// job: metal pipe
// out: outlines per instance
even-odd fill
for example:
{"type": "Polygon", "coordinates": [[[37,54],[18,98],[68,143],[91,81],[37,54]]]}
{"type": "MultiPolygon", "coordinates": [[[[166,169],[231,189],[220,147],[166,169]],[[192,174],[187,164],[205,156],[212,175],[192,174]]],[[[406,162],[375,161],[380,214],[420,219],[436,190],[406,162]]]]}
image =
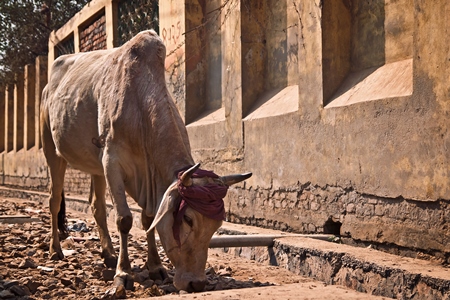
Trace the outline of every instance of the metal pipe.
{"type": "Polygon", "coordinates": [[[274,242],[274,236],[266,235],[221,235],[219,236],[213,236],[209,244],[209,248],[214,248],[235,247],[269,247],[273,246],[274,242]]]}
{"type": "MultiPolygon", "coordinates": [[[[225,235],[213,236],[209,244],[209,248],[215,248],[238,247],[273,247],[275,239],[289,237],[294,238],[299,237],[316,239],[320,240],[329,241],[336,236],[329,234],[301,234],[279,235],[265,235],[255,234],[253,235],[225,235]]],[[[160,241],[159,237],[156,237],[156,242],[160,241]]]]}
{"type": "Polygon", "coordinates": [[[262,235],[257,234],[253,235],[227,235],[213,236],[209,244],[209,248],[239,247],[272,247],[275,239],[289,237],[297,237],[310,238],[328,241],[334,237],[333,235],[325,234],[304,234],[282,235],[262,235]]]}

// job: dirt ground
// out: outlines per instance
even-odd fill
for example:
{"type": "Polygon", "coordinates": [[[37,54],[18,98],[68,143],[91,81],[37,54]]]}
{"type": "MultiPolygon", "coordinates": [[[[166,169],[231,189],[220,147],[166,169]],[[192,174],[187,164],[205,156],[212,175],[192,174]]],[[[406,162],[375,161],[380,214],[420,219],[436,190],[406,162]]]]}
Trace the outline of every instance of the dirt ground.
{"type": "MultiPolygon", "coordinates": [[[[5,215],[27,215],[35,222],[18,223],[21,219],[13,219],[11,224],[0,223],[0,299],[111,299],[107,292],[111,288],[114,270],[106,267],[100,257],[100,247],[96,228],[92,215],[72,211],[68,212],[68,223],[70,231],[70,237],[62,242],[62,247],[66,257],[61,261],[53,261],[48,259],[48,248],[50,237],[49,215],[47,207],[41,207],[39,203],[25,200],[0,198],[0,216],[5,220],[5,215]]],[[[333,286],[327,287],[322,283],[293,274],[283,268],[265,265],[253,261],[235,257],[218,249],[210,249],[206,270],[209,283],[204,293],[188,294],[175,288],[170,278],[163,282],[154,281],[148,278],[148,273],[144,268],[146,257],[146,243],[144,231],[133,227],[129,241],[129,253],[135,281],[133,291],[127,291],[127,298],[143,298],[167,295],[164,299],[322,299],[360,299],[362,294],[365,299],[382,299],[333,286]]],[[[173,268],[161,247],[159,253],[164,265],[169,271],[169,276],[173,276],[173,268]]],[[[113,243],[118,246],[118,237],[113,226],[110,226],[113,243]]]]}

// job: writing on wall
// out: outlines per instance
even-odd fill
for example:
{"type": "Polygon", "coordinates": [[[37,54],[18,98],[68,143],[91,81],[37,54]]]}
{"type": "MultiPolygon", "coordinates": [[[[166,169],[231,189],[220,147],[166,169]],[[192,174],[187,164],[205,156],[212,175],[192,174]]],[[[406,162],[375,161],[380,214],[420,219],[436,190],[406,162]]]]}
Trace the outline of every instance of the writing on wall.
{"type": "Polygon", "coordinates": [[[171,24],[170,26],[164,27],[161,30],[161,34],[163,41],[164,42],[166,46],[179,44],[177,43],[179,42],[181,35],[181,22],[179,21],[175,24],[171,24]]]}

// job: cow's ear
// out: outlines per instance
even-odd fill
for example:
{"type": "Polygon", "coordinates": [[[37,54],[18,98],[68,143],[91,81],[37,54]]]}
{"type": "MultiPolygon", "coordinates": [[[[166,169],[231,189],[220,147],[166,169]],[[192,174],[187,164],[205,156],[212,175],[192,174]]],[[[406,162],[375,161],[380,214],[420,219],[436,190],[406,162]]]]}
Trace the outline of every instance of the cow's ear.
{"type": "Polygon", "coordinates": [[[147,231],[147,233],[154,229],[156,226],[167,213],[172,213],[175,207],[178,203],[180,201],[178,195],[177,189],[176,186],[177,182],[174,182],[167,190],[163,197],[163,198],[154,219],[151,225],[147,231]]]}

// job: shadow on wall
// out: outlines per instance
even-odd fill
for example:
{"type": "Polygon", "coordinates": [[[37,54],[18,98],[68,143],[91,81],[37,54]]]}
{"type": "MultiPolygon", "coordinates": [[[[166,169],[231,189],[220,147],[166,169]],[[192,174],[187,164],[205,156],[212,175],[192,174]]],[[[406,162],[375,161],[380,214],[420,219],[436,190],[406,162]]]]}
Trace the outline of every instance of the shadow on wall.
{"type": "MultiPolygon", "coordinates": [[[[242,111],[243,117],[248,116],[264,104],[281,92],[289,94],[290,89],[286,88],[298,85],[298,41],[297,34],[298,26],[297,22],[298,17],[295,13],[294,5],[285,1],[252,1],[246,0],[241,2],[241,15],[242,67],[242,111]]],[[[295,104],[294,112],[298,109],[298,86],[292,101],[288,101],[295,104]]]]}
{"type": "Polygon", "coordinates": [[[323,105],[328,107],[348,105],[359,102],[411,95],[413,90],[412,77],[413,70],[412,65],[414,18],[414,5],[412,0],[384,1],[386,0],[374,1],[341,0],[343,1],[324,1],[323,6],[322,30],[323,86],[323,105]]]}
{"type": "MultiPolygon", "coordinates": [[[[360,76],[353,78],[353,84],[356,84],[366,78],[380,66],[384,64],[386,59],[385,54],[385,1],[323,1],[323,8],[322,28],[323,58],[323,92],[324,106],[330,103],[337,95],[333,96],[350,73],[361,71],[360,76]]],[[[346,92],[345,88],[338,91],[342,94],[346,92]]]]}

